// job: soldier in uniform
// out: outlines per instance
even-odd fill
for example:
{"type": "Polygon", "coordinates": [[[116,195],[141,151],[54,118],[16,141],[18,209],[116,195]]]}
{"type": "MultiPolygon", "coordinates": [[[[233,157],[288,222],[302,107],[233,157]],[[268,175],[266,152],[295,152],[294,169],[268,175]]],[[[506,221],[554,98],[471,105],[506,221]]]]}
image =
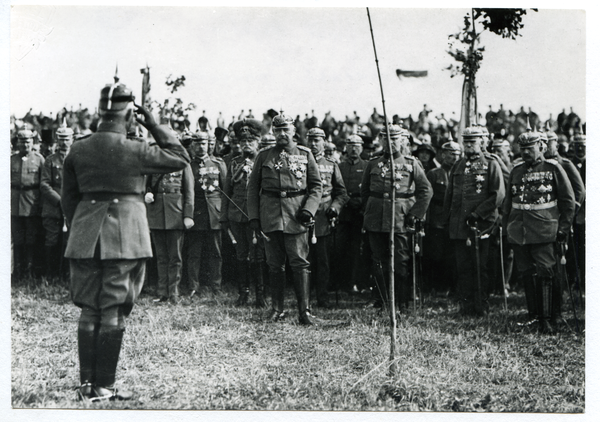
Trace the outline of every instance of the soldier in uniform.
{"type": "Polygon", "coordinates": [[[170,300],[172,304],[178,304],[180,300],[179,288],[182,272],[182,254],[184,235],[184,230],[189,230],[194,224],[193,216],[194,208],[194,178],[189,163],[184,169],[166,174],[152,174],[147,177],[146,192],[145,198],[148,221],[152,239],[155,248],[158,277],[158,297],[154,302],[163,302],[170,300]]]}
{"type": "Polygon", "coordinates": [[[507,229],[508,240],[515,250],[515,262],[524,284],[528,310],[531,319],[539,317],[541,332],[552,333],[552,300],[553,284],[557,284],[554,267],[556,263],[554,245],[555,241],[562,242],[566,240],[575,211],[575,197],[567,175],[560,164],[556,160],[544,158],[540,132],[527,131],[520,135],[518,139],[523,160],[512,169],[510,176],[506,199],[503,206],[503,224],[507,229]]]}
{"type": "Polygon", "coordinates": [[[462,134],[465,156],[452,167],[450,174],[444,204],[444,218],[448,223],[450,240],[453,240],[456,259],[457,283],[460,306],[460,312],[464,315],[473,315],[482,316],[487,310],[487,277],[489,238],[479,240],[479,259],[474,245],[466,241],[473,237],[471,228],[476,227],[482,231],[491,229],[498,216],[498,207],[502,204],[505,194],[502,172],[497,160],[483,150],[483,133],[480,127],[472,126],[464,129],[462,134]],[[478,260],[481,268],[476,268],[478,260]]]}
{"type": "Polygon", "coordinates": [[[124,332],[124,320],[130,313],[143,285],[146,259],[152,256],[150,236],[143,197],[145,190],[145,174],[173,172],[184,168],[190,160],[186,151],[167,127],[157,125],[149,112],[139,106],[135,111],[145,117],[136,119],[151,132],[158,146],[150,146],[145,142],[126,139],[128,130],[134,122],[134,98],[130,89],[120,83],[116,82],[102,88],[99,104],[100,119],[96,133],[74,143],[64,162],[61,203],[70,231],[65,257],[70,258],[71,294],[74,303],[82,309],[78,329],[78,342],[81,386],[78,390],[81,398],[97,400],[106,399],[131,399],[131,392],[116,390],[115,375],[124,332]]]}
{"type": "Polygon", "coordinates": [[[247,214],[247,190],[248,180],[258,153],[258,142],[261,136],[262,124],[258,120],[250,119],[244,119],[234,123],[233,128],[241,144],[242,154],[232,159],[228,169],[223,191],[235,204],[230,204],[228,198],[223,199],[221,218],[221,225],[225,231],[230,230],[236,242],[235,246],[236,256],[235,262],[239,296],[236,305],[240,306],[248,304],[250,292],[250,283],[255,285],[256,307],[265,307],[263,264],[265,255],[263,239],[250,229],[249,221],[240,209],[247,214]]]}
{"type": "Polygon", "coordinates": [[[314,234],[316,238],[316,244],[311,244],[309,258],[314,274],[312,278],[316,290],[317,306],[329,309],[328,293],[330,276],[330,254],[332,246],[331,221],[337,219],[343,207],[349,199],[340,170],[334,160],[324,155],[325,133],[320,127],[314,127],[307,131],[308,145],[312,152],[319,170],[323,187],[320,204],[315,216],[314,234]]]}
{"type": "Polygon", "coordinates": [[[284,308],[285,266],[286,258],[291,266],[299,313],[300,324],[311,325],[316,322],[310,312],[309,296],[310,290],[307,226],[311,224],[319,206],[322,192],[322,184],[318,168],[310,149],[296,144],[294,140],[295,131],[294,119],[282,113],[273,118],[273,130],[276,137],[276,143],[274,147],[262,150],[257,157],[248,184],[248,211],[251,227],[256,233],[262,229],[271,239],[265,243],[266,258],[270,269],[272,309],[268,319],[278,321],[285,317],[284,308]]]}
{"type": "Polygon", "coordinates": [[[359,291],[370,287],[368,281],[371,265],[370,250],[360,252],[364,248],[368,249],[368,237],[362,232],[363,222],[363,209],[360,188],[364,172],[368,162],[361,158],[363,139],[357,135],[350,135],[346,140],[346,155],[339,165],[340,170],[349,199],[340,211],[339,222],[335,235],[338,250],[336,254],[340,258],[335,261],[344,265],[338,265],[336,269],[338,274],[337,283],[344,283],[341,288],[347,291],[359,291]]]}
{"type": "Polygon", "coordinates": [[[202,256],[206,257],[206,270],[208,274],[208,282],[210,290],[216,294],[221,293],[221,287],[222,277],[221,272],[222,266],[221,245],[221,227],[220,223],[222,199],[220,190],[224,184],[226,176],[226,168],[223,159],[208,155],[208,133],[200,132],[192,143],[193,158],[191,164],[192,171],[195,182],[194,189],[194,226],[187,232],[188,240],[188,277],[192,290],[189,297],[194,297],[200,286],[199,279],[202,256]]]}
{"type": "MultiPolygon", "coordinates": [[[[579,282],[579,289],[583,290],[585,285],[585,255],[586,251],[585,236],[585,201],[582,201],[579,209],[576,213],[573,226],[573,238],[572,245],[575,246],[571,249],[575,258],[568,260],[571,275],[570,279],[579,282]]],[[[573,151],[573,156],[572,160],[581,177],[584,187],[586,180],[586,135],[582,133],[576,133],[574,136],[570,146],[573,151]]]]}
{"type": "Polygon", "coordinates": [[[456,287],[456,277],[454,251],[449,238],[448,229],[444,219],[444,199],[448,185],[451,168],[461,157],[462,153],[461,145],[451,140],[442,145],[441,167],[436,168],[427,172],[427,177],[433,189],[433,196],[428,209],[425,230],[427,235],[424,239],[424,261],[426,270],[424,275],[429,288],[437,292],[454,292],[456,287]]]}
{"type": "Polygon", "coordinates": [[[64,119],[62,126],[57,129],[56,134],[57,149],[55,153],[49,156],[45,161],[41,177],[40,188],[42,196],[42,221],[45,232],[45,244],[46,267],[47,275],[51,277],[62,276],[59,273],[62,256],[67,239],[67,232],[63,232],[63,228],[66,228],[65,221],[61,206],[61,190],[62,184],[63,164],[73,142],[74,131],[66,125],[66,119],[64,119]]]}
{"type": "Polygon", "coordinates": [[[408,140],[408,132],[391,123],[380,132],[380,141],[384,147],[384,155],[370,161],[364,171],[360,189],[362,201],[364,205],[364,229],[367,231],[374,264],[374,270],[377,283],[376,300],[387,301],[389,276],[390,242],[390,231],[394,230],[395,245],[394,258],[394,275],[396,302],[401,311],[408,306],[411,296],[411,289],[408,274],[408,264],[410,256],[409,230],[414,229],[417,221],[423,219],[433,194],[432,188],[420,163],[413,157],[400,153],[408,140]],[[391,206],[392,189],[395,189],[395,223],[393,229],[391,225],[392,218],[391,206]],[[394,160],[395,174],[391,174],[390,158],[394,160]],[[391,141],[391,150],[386,138],[388,134],[391,141]]]}
{"type": "Polygon", "coordinates": [[[31,275],[31,271],[36,260],[38,240],[42,231],[40,192],[41,175],[45,160],[41,155],[33,150],[33,139],[34,135],[31,130],[25,129],[19,131],[17,135],[18,145],[18,153],[10,156],[11,176],[11,232],[14,251],[14,273],[16,280],[23,276],[31,275]]]}

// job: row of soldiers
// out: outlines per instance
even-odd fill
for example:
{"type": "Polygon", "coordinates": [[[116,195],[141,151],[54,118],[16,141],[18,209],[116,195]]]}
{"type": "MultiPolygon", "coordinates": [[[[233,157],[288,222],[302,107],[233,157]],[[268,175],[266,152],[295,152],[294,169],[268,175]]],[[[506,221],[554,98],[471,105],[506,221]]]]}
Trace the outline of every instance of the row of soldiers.
{"type": "MultiPolygon", "coordinates": [[[[503,253],[506,279],[510,278],[513,249],[518,249],[507,221],[501,225],[501,215],[510,214],[512,208],[502,209],[503,197],[525,192],[525,185],[510,185],[510,170],[527,164],[524,159],[511,160],[509,142],[500,139],[489,145],[489,136],[484,127],[471,127],[464,131],[464,170],[457,165],[463,154],[461,146],[451,141],[443,145],[437,161],[434,147],[424,144],[411,153],[406,131],[392,124],[391,141],[400,142],[396,152],[401,158],[393,185],[396,192],[396,246],[397,302],[402,310],[413,298],[410,290],[410,255],[414,252],[411,237],[405,233],[413,230],[416,221],[423,221],[426,235],[421,246],[426,288],[435,291],[457,290],[462,313],[481,315],[486,311],[486,299],[501,271],[499,257],[503,253]],[[467,243],[475,223],[480,223],[479,256],[475,257],[467,243]]],[[[255,287],[256,305],[266,307],[266,246],[269,237],[255,219],[252,229],[248,193],[251,174],[260,151],[271,149],[277,140],[270,134],[265,135],[260,121],[244,118],[231,127],[229,151],[222,151],[221,157],[214,155],[215,139],[206,132],[185,133],[181,139],[193,160],[188,167],[175,173],[150,175],[146,179],[145,201],[158,270],[158,301],[179,302],[184,252],[191,298],[199,292],[201,274],[205,273],[208,284],[213,293],[220,292],[222,281],[223,235],[235,245],[234,275],[239,291],[238,305],[248,304],[251,284],[255,287]]],[[[311,150],[322,186],[317,209],[306,218],[305,227],[310,233],[309,252],[303,263],[298,256],[288,257],[290,267],[305,269],[307,282],[296,282],[297,290],[307,289],[305,296],[309,298],[312,283],[319,307],[330,307],[329,290],[342,288],[347,291],[374,290],[373,306],[384,306],[386,302],[389,258],[385,236],[390,230],[389,215],[391,192],[384,179],[391,170],[385,128],[380,135],[381,149],[369,158],[364,155],[362,138],[354,133],[346,139],[342,162],[325,153],[325,132],[317,126],[307,132],[308,148],[298,145],[301,151],[311,150]],[[371,173],[378,173],[381,179],[372,186],[371,173]],[[338,264],[334,272],[331,263],[338,264]]],[[[73,140],[73,131],[64,124],[56,131],[57,151],[46,159],[32,150],[32,132],[24,129],[18,133],[18,153],[11,157],[11,212],[15,273],[19,277],[32,269],[37,245],[43,233],[48,276],[57,276],[63,266],[62,250],[68,234],[60,205],[62,166],[73,140]]],[[[565,171],[574,196],[576,220],[572,228],[560,225],[559,241],[571,234],[571,277],[583,284],[585,263],[585,219],[583,206],[585,197],[585,135],[577,134],[572,142],[574,163],[557,155],[557,134],[529,130],[518,139],[522,149],[538,135],[546,162],[558,162],[565,171]]],[[[528,293],[528,309],[532,321],[544,313],[534,302],[535,295],[528,280],[539,277],[554,284],[554,301],[560,300],[560,286],[555,269],[548,273],[548,261],[536,264],[519,262],[525,253],[516,253],[517,271],[515,277],[528,293]]],[[[282,205],[296,197],[308,203],[306,189],[282,190],[281,168],[289,167],[294,178],[285,181],[303,184],[308,161],[288,162],[282,158],[275,165],[277,173],[266,178],[276,184],[282,205]]],[[[534,221],[526,222],[528,235],[518,239],[517,244],[544,243],[553,236],[532,236],[555,226],[561,219],[544,219],[537,215],[539,227],[529,227],[534,221]]],[[[282,210],[265,219],[269,229],[302,231],[301,225],[292,230],[282,210]]],[[[561,189],[544,184],[548,198],[533,198],[552,204],[561,189]]],[[[560,314],[558,301],[554,306],[553,323],[560,314]]],[[[269,195],[271,188],[260,185],[259,193],[269,195]]],[[[277,274],[281,268],[269,265],[269,273],[277,274]]],[[[556,182],[561,177],[545,175],[556,182]]],[[[550,183],[542,177],[538,183],[550,183]]],[[[279,284],[271,281],[271,290],[279,284]]],[[[298,215],[287,216],[293,221],[298,215]]]]}

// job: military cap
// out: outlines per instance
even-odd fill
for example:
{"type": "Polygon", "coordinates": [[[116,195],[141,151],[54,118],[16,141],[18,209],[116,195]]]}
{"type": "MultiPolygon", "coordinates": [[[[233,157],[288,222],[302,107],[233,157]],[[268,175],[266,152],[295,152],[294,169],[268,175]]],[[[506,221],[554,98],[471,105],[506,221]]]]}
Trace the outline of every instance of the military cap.
{"type": "Polygon", "coordinates": [[[436,155],[436,151],[434,147],[431,145],[427,143],[421,143],[423,144],[419,145],[415,152],[416,153],[423,151],[429,152],[432,156],[435,156],[436,155]]]}
{"type": "Polygon", "coordinates": [[[581,133],[576,133],[573,138],[572,143],[580,143],[585,144],[586,142],[586,135],[581,133]]]}
{"type": "Polygon", "coordinates": [[[353,134],[346,139],[346,144],[349,145],[361,145],[364,143],[362,139],[359,135],[353,134]]]}
{"type": "Polygon", "coordinates": [[[194,134],[195,136],[195,137],[194,141],[209,140],[209,135],[207,132],[203,131],[199,131],[194,134]]]}
{"type": "Polygon", "coordinates": [[[510,143],[505,139],[495,139],[492,143],[492,147],[510,146],[510,143]]]}
{"type": "Polygon", "coordinates": [[[548,141],[555,140],[559,141],[558,140],[558,137],[556,133],[553,131],[546,131],[546,134],[548,141]]]}
{"type": "Polygon", "coordinates": [[[106,111],[119,111],[125,109],[129,102],[133,102],[135,98],[131,90],[121,83],[117,82],[113,84],[107,84],[101,91],[101,97],[99,103],[99,110],[106,111]]]}
{"type": "Polygon", "coordinates": [[[261,147],[265,147],[273,145],[276,143],[276,139],[272,134],[268,133],[263,136],[261,140],[261,147]]]}
{"type": "Polygon", "coordinates": [[[451,141],[444,143],[442,146],[442,150],[445,151],[456,152],[460,153],[462,151],[461,147],[459,143],[452,141],[451,141]]]}
{"type": "Polygon", "coordinates": [[[388,124],[388,125],[387,129],[385,126],[381,129],[380,134],[383,138],[387,138],[388,132],[391,139],[396,139],[406,135],[403,134],[403,129],[398,125],[392,124],[388,124]]]}
{"type": "Polygon", "coordinates": [[[307,133],[307,137],[318,137],[325,138],[325,133],[322,129],[318,127],[313,127],[315,128],[311,128],[307,133]]]}
{"type": "Polygon", "coordinates": [[[518,143],[521,147],[525,146],[529,146],[534,144],[537,142],[542,140],[542,137],[540,132],[534,132],[529,130],[529,131],[521,133],[518,138],[518,143]]]}
{"type": "Polygon", "coordinates": [[[548,143],[548,138],[546,133],[542,131],[537,133],[540,133],[540,140],[546,144],[548,143]]]}
{"type": "Polygon", "coordinates": [[[63,122],[61,126],[57,129],[56,133],[56,137],[59,139],[69,139],[73,137],[74,133],[73,129],[69,128],[66,123],[66,118],[63,118],[63,122]]]}
{"type": "Polygon", "coordinates": [[[275,129],[276,128],[294,127],[294,120],[292,117],[285,115],[282,110],[278,115],[273,118],[272,125],[275,129]]]}
{"type": "Polygon", "coordinates": [[[330,142],[325,142],[324,145],[324,150],[327,152],[332,152],[336,150],[336,147],[334,143],[330,142]]]}
{"type": "Polygon", "coordinates": [[[483,138],[484,134],[482,128],[478,126],[470,126],[463,129],[462,134],[463,139],[472,139],[483,138]]]}
{"type": "Polygon", "coordinates": [[[23,129],[18,131],[17,136],[18,139],[29,139],[34,137],[34,133],[31,130],[27,129],[23,129]]]}
{"type": "Polygon", "coordinates": [[[260,140],[262,131],[262,124],[260,121],[253,119],[245,118],[238,121],[233,124],[233,131],[235,132],[236,138],[242,140],[247,139],[256,140],[256,141],[260,140]]]}

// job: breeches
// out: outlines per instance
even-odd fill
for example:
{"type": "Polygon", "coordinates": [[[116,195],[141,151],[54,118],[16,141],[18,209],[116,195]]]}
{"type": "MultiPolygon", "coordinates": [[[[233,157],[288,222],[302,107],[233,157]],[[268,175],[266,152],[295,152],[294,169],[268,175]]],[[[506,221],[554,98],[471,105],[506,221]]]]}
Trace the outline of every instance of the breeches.
{"type": "Polygon", "coordinates": [[[41,217],[37,216],[31,217],[27,217],[11,216],[11,231],[13,243],[16,246],[20,246],[24,245],[31,246],[36,245],[38,236],[41,232],[41,228],[42,224],[41,217]]]}
{"type": "Polygon", "coordinates": [[[257,234],[256,237],[257,243],[253,245],[253,232],[250,228],[249,223],[230,222],[230,226],[237,243],[235,246],[237,260],[241,261],[264,262],[265,258],[265,250],[263,238],[257,234]]]}
{"type": "Polygon", "coordinates": [[[182,250],[184,235],[183,230],[152,230],[151,233],[155,248],[156,254],[158,277],[159,296],[178,295],[178,287],[181,279],[182,259],[182,250]]]}
{"type": "Polygon", "coordinates": [[[298,234],[286,234],[281,231],[269,232],[270,241],[265,243],[265,249],[267,262],[272,272],[285,272],[286,256],[291,267],[294,272],[304,269],[309,269],[310,265],[308,258],[309,248],[307,232],[298,234]]]}
{"type": "Polygon", "coordinates": [[[539,244],[520,245],[512,244],[514,252],[515,263],[518,271],[522,274],[531,273],[536,273],[540,278],[553,277],[554,273],[553,267],[555,266],[556,260],[554,250],[554,243],[541,243],[539,244]]]}

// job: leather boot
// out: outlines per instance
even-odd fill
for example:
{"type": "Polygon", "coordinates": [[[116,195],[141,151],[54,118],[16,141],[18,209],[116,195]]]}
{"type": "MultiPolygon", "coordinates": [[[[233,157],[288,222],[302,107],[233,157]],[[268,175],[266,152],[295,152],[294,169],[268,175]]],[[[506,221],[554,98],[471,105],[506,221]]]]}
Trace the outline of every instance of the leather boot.
{"type": "Polygon", "coordinates": [[[24,247],[21,245],[13,245],[13,267],[12,282],[19,282],[23,276],[24,272],[24,247]]]}
{"type": "Polygon", "coordinates": [[[96,385],[94,388],[94,397],[92,401],[117,399],[122,400],[127,400],[131,398],[131,393],[127,391],[118,391],[114,386],[117,366],[123,338],[124,329],[116,327],[110,327],[102,326],[99,331],[96,343],[96,385]]]}
{"type": "Polygon", "coordinates": [[[563,293],[561,284],[559,279],[556,275],[552,280],[552,301],[550,321],[551,325],[556,325],[558,321],[562,320],[562,307],[563,293]]]}
{"type": "Polygon", "coordinates": [[[375,286],[372,292],[373,302],[373,307],[379,308],[383,308],[388,302],[388,279],[387,275],[388,271],[385,270],[381,262],[377,262],[373,264],[373,275],[376,281],[375,286]]]}
{"type": "Polygon", "coordinates": [[[528,317],[530,322],[535,320],[539,318],[538,304],[536,299],[538,290],[537,285],[538,283],[536,274],[532,273],[526,273],[522,275],[522,283],[524,288],[526,301],[528,312],[528,317]]]}
{"type": "Polygon", "coordinates": [[[93,394],[92,388],[95,381],[96,363],[96,345],[100,324],[88,323],[80,323],[78,327],[78,349],[80,368],[80,381],[81,385],[78,389],[78,399],[83,400],[92,398],[93,394]]]}
{"type": "Polygon", "coordinates": [[[550,323],[550,319],[552,310],[552,277],[544,277],[538,279],[539,288],[540,296],[540,324],[541,332],[547,334],[554,334],[554,329],[550,323]]]}
{"type": "Polygon", "coordinates": [[[275,271],[271,270],[269,274],[271,287],[272,305],[272,309],[268,318],[272,321],[279,321],[285,317],[284,308],[284,299],[286,276],[284,271],[275,271]]]}
{"type": "Polygon", "coordinates": [[[250,265],[251,270],[250,271],[251,277],[253,278],[255,286],[256,299],[255,306],[258,308],[265,308],[267,305],[265,298],[264,283],[264,279],[262,263],[258,262],[255,262],[250,265]]]}
{"type": "Polygon", "coordinates": [[[296,295],[299,314],[299,322],[303,325],[315,325],[317,321],[310,313],[310,271],[307,269],[302,269],[293,272],[294,283],[294,287],[296,295]]]}
{"type": "Polygon", "coordinates": [[[237,261],[237,270],[238,286],[239,296],[235,304],[237,306],[242,306],[247,305],[250,291],[249,286],[249,265],[248,261],[237,261]]]}

